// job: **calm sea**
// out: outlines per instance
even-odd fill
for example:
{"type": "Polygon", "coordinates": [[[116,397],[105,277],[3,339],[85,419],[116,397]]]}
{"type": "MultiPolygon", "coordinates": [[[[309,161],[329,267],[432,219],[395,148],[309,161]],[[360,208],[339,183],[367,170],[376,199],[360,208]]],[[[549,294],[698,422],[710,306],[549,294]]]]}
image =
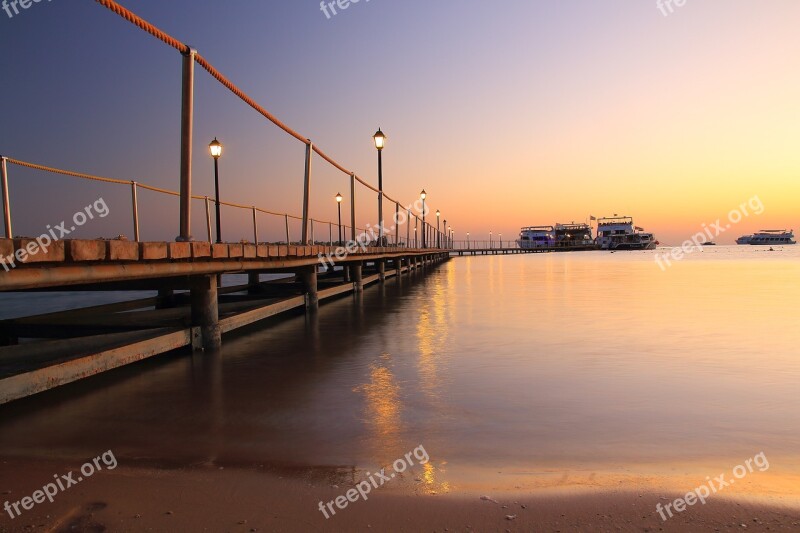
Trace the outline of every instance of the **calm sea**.
{"type": "Polygon", "coordinates": [[[800,459],[800,247],[777,249],[720,246],[697,252],[663,272],[654,261],[654,252],[599,252],[456,258],[428,273],[371,287],[360,297],[348,297],[323,305],[317,315],[284,317],[226,338],[221,356],[171,354],[0,408],[0,454],[84,459],[111,448],[122,464],[126,458],[167,464],[274,465],[339,469],[368,468],[388,464],[421,444],[429,453],[440,491],[466,486],[481,480],[602,472],[643,476],[694,470],[714,475],[764,451],[774,474],[794,474],[800,459]]]}

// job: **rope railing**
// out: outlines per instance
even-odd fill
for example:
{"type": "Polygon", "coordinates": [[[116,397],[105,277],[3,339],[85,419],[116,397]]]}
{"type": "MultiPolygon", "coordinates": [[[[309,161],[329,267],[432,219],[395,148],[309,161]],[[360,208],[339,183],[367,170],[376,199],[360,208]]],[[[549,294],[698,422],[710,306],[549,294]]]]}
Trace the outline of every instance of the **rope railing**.
{"type": "MultiPolygon", "coordinates": [[[[142,189],[172,196],[180,196],[179,192],[141,183],[134,180],[126,180],[95,175],[82,172],[67,170],[4,156],[3,162],[39,171],[81,179],[119,185],[133,186],[133,209],[135,241],[139,241],[139,224],[138,205],[136,189],[142,189]]],[[[288,220],[303,221],[302,217],[286,213],[280,213],[255,206],[220,200],[219,205],[252,211],[284,218],[287,224],[286,231],[286,243],[290,242],[289,235],[288,220]]],[[[310,218],[313,234],[313,224],[315,223],[329,226],[329,240],[321,242],[347,242],[351,239],[333,240],[331,228],[337,225],[337,238],[338,236],[338,223],[333,221],[310,218]]],[[[205,201],[211,204],[216,204],[216,199],[207,196],[193,195],[192,199],[205,201]]],[[[10,206],[4,205],[5,212],[9,217],[7,223],[7,233],[10,233],[10,206]]],[[[369,229],[356,227],[356,232],[363,234],[369,234],[369,229]]],[[[254,234],[257,240],[258,231],[257,222],[254,218],[254,234]]],[[[4,164],[4,187],[7,188],[7,178],[4,164]]],[[[349,229],[353,227],[342,224],[342,228],[349,229]]],[[[395,246],[404,240],[398,238],[395,246]]],[[[211,241],[210,227],[208,240],[211,241]]]]}

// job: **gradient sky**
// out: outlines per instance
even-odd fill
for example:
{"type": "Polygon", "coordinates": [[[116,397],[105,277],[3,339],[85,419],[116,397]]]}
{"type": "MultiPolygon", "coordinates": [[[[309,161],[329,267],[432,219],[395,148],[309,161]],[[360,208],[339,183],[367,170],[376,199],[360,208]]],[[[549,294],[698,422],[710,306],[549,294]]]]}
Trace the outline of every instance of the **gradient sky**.
{"type": "MultiPolygon", "coordinates": [[[[457,237],[516,236],[521,226],[585,220],[590,215],[628,214],[666,243],[679,243],[757,194],[765,213],[745,219],[717,240],[722,243],[761,228],[800,228],[797,206],[800,199],[800,41],[796,37],[800,6],[796,0],[690,1],[665,18],[653,1],[619,2],[510,0],[506,2],[393,0],[363,0],[328,20],[315,0],[246,1],[130,0],[121,3],[195,49],[265,107],[371,183],[377,183],[371,135],[379,125],[390,136],[384,159],[386,192],[410,204],[423,187],[457,232],[457,237]]],[[[0,153],[9,157],[175,189],[179,187],[180,54],[90,0],[40,2],[10,19],[0,10],[2,114],[0,118],[0,153]]],[[[194,176],[194,194],[213,194],[213,169],[206,146],[217,135],[227,148],[221,162],[223,199],[300,215],[304,149],[197,68],[194,176]]],[[[129,191],[124,187],[76,180],[10,167],[10,185],[16,234],[35,235],[103,195],[112,215],[83,229],[83,237],[131,235],[129,191]]],[[[177,199],[141,194],[143,239],[172,239],[178,232],[177,199]]],[[[347,194],[349,179],[317,158],[314,169],[312,215],[318,219],[335,220],[335,193],[347,194]]],[[[250,237],[249,213],[224,211],[226,240],[250,237]]],[[[374,195],[359,191],[359,224],[377,222],[374,195]]],[[[194,237],[206,237],[202,203],[194,202],[194,237]]],[[[278,238],[279,221],[264,222],[262,238],[278,238]]]]}

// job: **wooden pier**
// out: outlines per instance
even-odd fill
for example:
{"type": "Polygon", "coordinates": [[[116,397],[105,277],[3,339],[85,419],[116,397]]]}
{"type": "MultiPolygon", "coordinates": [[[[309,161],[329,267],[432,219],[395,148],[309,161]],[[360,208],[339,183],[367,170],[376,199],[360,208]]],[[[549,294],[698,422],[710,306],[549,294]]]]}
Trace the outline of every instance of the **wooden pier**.
{"type": "MultiPolygon", "coordinates": [[[[427,268],[449,259],[447,251],[435,249],[407,249],[400,247],[365,247],[322,269],[319,256],[336,252],[334,247],[312,246],[232,244],[100,241],[59,241],[42,254],[32,257],[0,275],[0,291],[153,290],[159,295],[151,298],[0,321],[0,339],[5,346],[0,349],[0,404],[5,403],[147,358],[189,346],[197,350],[219,350],[224,334],[276,315],[298,309],[314,313],[321,301],[363,291],[367,285],[427,268]],[[248,274],[248,284],[232,287],[218,287],[220,276],[227,274],[248,274]],[[281,278],[261,282],[261,274],[283,274],[281,278]],[[39,341],[19,343],[20,339],[39,341]]],[[[1,239],[0,252],[6,257],[24,249],[30,241],[1,239]]]]}

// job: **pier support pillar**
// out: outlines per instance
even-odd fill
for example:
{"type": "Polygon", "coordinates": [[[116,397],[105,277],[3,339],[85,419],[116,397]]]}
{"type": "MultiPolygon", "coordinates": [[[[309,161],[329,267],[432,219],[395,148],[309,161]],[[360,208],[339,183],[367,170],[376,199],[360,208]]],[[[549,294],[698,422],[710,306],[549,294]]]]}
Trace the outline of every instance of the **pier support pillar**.
{"type": "Polygon", "coordinates": [[[302,281],[306,295],[306,309],[313,311],[319,309],[318,284],[318,278],[316,265],[312,267],[308,267],[298,274],[298,278],[302,281]]]}
{"type": "Polygon", "coordinates": [[[386,278],[385,270],[386,264],[385,260],[379,260],[381,261],[377,261],[377,269],[380,282],[384,282],[386,278]]]}
{"type": "Polygon", "coordinates": [[[350,268],[355,292],[359,293],[363,292],[362,263],[353,263],[350,268]]]}
{"type": "Polygon", "coordinates": [[[260,274],[256,272],[248,273],[248,294],[252,295],[260,293],[260,274]]]}
{"type": "Polygon", "coordinates": [[[200,328],[201,332],[202,349],[208,351],[218,351],[221,347],[221,330],[219,324],[218,297],[218,275],[208,275],[195,277],[191,281],[191,313],[193,326],[200,328]]]}
{"type": "Polygon", "coordinates": [[[159,289],[156,302],[156,309],[163,309],[174,308],[176,304],[175,300],[174,291],[171,289],[159,289]]]}
{"type": "Polygon", "coordinates": [[[349,265],[344,264],[343,269],[343,277],[344,277],[343,281],[346,282],[350,282],[351,280],[351,274],[349,265]]]}

